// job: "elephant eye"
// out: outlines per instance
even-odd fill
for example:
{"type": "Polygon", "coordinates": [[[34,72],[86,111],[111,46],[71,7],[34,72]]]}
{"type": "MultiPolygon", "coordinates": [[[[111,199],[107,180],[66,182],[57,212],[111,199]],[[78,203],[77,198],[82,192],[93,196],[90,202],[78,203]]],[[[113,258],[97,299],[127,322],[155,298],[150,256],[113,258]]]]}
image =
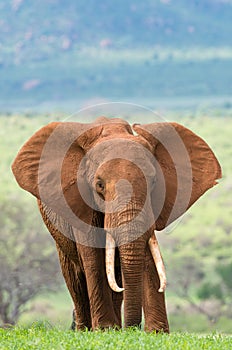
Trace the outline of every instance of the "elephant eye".
{"type": "Polygon", "coordinates": [[[102,180],[97,180],[96,184],[96,188],[97,192],[103,193],[101,192],[103,192],[105,188],[104,184],[102,180]]]}

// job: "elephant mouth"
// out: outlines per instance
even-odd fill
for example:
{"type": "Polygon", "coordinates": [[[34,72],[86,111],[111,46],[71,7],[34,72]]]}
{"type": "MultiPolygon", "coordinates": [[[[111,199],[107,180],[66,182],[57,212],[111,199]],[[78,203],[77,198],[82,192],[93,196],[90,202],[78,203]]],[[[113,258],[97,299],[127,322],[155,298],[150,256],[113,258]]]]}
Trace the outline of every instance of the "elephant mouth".
{"type": "MultiPolygon", "coordinates": [[[[115,247],[116,245],[114,240],[110,233],[106,232],[106,255],[105,259],[106,263],[106,273],[109,285],[112,290],[116,292],[120,292],[124,291],[124,288],[119,287],[116,282],[114,266],[115,264],[115,247]]],[[[153,233],[148,242],[149,247],[156,267],[160,282],[160,286],[157,292],[164,292],[166,288],[167,281],[165,268],[155,233],[153,233]]]]}

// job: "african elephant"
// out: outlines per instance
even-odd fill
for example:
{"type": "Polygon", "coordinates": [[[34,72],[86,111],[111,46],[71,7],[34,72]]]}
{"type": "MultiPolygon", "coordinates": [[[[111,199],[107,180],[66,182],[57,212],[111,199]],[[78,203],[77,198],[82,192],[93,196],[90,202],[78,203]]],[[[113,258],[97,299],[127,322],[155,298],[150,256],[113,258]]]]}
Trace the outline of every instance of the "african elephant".
{"type": "Polygon", "coordinates": [[[198,136],[180,124],[170,123],[135,124],[131,127],[127,122],[121,119],[100,117],[95,122],[87,124],[74,122],[54,122],[47,125],[34,134],[22,147],[12,165],[12,170],[19,185],[37,198],[40,211],[47,227],[55,241],[64,278],[74,303],[75,323],[76,329],[90,328],[121,327],[121,305],[124,300],[124,327],[140,325],[143,308],[146,330],[169,332],[164,293],[166,282],[164,265],[154,231],[163,229],[179,217],[207,190],[216,184],[216,180],[222,176],[220,166],[210,147],[198,136]]]}

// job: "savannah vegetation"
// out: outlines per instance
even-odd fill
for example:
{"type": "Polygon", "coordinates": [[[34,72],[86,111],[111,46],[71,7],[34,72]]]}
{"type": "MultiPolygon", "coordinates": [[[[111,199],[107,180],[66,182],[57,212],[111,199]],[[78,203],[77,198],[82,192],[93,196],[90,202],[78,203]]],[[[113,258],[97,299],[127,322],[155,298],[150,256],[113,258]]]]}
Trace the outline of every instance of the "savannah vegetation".
{"type": "Polygon", "coordinates": [[[185,333],[159,334],[146,333],[136,329],[131,329],[118,331],[112,330],[102,332],[102,331],[89,332],[85,331],[81,332],[65,331],[59,328],[51,326],[45,323],[38,324],[38,323],[26,328],[16,327],[16,329],[0,330],[1,350],[16,349],[29,349],[33,350],[39,349],[43,350],[52,349],[63,349],[70,350],[74,349],[87,350],[115,349],[142,350],[158,349],[165,350],[173,350],[178,349],[185,350],[200,349],[221,350],[230,349],[232,339],[231,335],[223,335],[216,333],[205,335],[201,335],[185,333]]]}

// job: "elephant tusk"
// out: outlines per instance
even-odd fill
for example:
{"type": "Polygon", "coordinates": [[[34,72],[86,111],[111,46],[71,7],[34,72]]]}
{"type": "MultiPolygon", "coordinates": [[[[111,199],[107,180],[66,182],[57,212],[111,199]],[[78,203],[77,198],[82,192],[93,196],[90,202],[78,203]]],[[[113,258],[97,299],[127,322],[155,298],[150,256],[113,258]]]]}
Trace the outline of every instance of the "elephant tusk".
{"type": "Polygon", "coordinates": [[[158,242],[154,233],[149,240],[149,244],[150,250],[154,260],[158,274],[160,281],[160,287],[158,291],[160,292],[164,292],[165,291],[167,282],[165,268],[161,254],[159,247],[158,242]]]}
{"type": "Polygon", "coordinates": [[[120,288],[117,284],[116,280],[115,279],[114,265],[115,255],[115,242],[111,235],[108,233],[106,233],[106,253],[105,257],[106,267],[106,273],[109,285],[112,290],[116,292],[121,292],[125,289],[124,288],[120,288]]]}

